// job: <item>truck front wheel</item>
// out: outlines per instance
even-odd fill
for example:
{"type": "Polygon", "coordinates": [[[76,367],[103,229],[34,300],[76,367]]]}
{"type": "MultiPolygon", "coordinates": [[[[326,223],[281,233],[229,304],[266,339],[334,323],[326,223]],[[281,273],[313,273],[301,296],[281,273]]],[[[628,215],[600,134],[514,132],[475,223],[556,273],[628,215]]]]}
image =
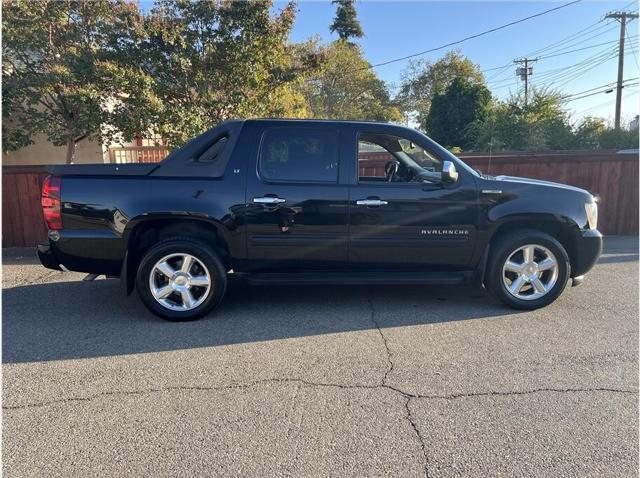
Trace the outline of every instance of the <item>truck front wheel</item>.
{"type": "Polygon", "coordinates": [[[151,248],[143,257],[137,270],[136,285],[139,295],[146,307],[155,314],[165,319],[175,321],[193,320],[204,316],[221,302],[226,289],[227,279],[225,267],[216,252],[208,244],[188,239],[174,238],[162,241],[151,248]]]}
{"type": "Polygon", "coordinates": [[[512,232],[500,238],[491,246],[491,253],[485,277],[485,283],[490,291],[505,304],[518,309],[531,310],[546,306],[556,300],[564,289],[570,276],[570,262],[566,250],[556,239],[546,233],[530,230],[512,232]]]}

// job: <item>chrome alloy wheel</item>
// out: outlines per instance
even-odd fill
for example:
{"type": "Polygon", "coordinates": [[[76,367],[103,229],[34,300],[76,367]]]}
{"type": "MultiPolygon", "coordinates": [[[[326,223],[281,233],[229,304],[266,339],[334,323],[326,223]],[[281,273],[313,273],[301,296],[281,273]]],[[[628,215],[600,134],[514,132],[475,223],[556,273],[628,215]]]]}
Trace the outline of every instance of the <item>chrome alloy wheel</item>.
{"type": "Polygon", "coordinates": [[[164,257],[157,261],[151,270],[149,278],[149,284],[152,295],[159,304],[168,309],[176,311],[186,311],[194,309],[203,303],[208,296],[212,286],[211,276],[205,265],[194,256],[184,253],[176,253],[164,257]]]}
{"type": "Polygon", "coordinates": [[[551,290],[557,281],[559,270],[556,257],[548,248],[535,244],[528,244],[520,247],[510,254],[504,264],[502,272],[503,282],[508,292],[513,296],[522,300],[533,300],[541,298],[551,290]]]}

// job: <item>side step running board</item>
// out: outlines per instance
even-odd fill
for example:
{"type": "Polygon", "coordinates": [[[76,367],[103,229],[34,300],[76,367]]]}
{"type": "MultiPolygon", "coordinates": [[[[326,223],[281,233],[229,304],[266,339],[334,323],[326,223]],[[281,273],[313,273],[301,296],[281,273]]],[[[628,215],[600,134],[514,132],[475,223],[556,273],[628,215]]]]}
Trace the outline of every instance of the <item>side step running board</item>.
{"type": "Polygon", "coordinates": [[[377,284],[416,285],[453,285],[467,283],[474,277],[475,271],[460,271],[458,272],[322,272],[258,273],[235,273],[230,276],[254,285],[373,285],[377,284]]]}

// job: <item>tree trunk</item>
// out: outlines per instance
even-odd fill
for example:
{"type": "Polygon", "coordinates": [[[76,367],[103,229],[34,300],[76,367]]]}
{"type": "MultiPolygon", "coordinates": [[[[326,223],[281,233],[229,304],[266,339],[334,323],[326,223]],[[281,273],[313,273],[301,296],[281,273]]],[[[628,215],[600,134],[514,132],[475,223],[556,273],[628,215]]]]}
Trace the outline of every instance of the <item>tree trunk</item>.
{"type": "Polygon", "coordinates": [[[66,164],[73,164],[75,159],[76,147],[76,142],[74,138],[68,138],[67,145],[66,164]]]}

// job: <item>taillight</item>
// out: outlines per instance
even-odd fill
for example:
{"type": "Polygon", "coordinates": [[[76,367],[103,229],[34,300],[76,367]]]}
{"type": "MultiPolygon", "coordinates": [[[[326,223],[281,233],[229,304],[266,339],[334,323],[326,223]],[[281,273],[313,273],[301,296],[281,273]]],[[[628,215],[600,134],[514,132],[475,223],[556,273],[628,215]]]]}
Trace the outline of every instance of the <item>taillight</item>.
{"type": "Polygon", "coordinates": [[[48,228],[51,230],[58,230],[62,229],[61,202],[61,178],[53,176],[48,176],[43,183],[41,199],[41,203],[43,211],[43,215],[48,228]]]}

